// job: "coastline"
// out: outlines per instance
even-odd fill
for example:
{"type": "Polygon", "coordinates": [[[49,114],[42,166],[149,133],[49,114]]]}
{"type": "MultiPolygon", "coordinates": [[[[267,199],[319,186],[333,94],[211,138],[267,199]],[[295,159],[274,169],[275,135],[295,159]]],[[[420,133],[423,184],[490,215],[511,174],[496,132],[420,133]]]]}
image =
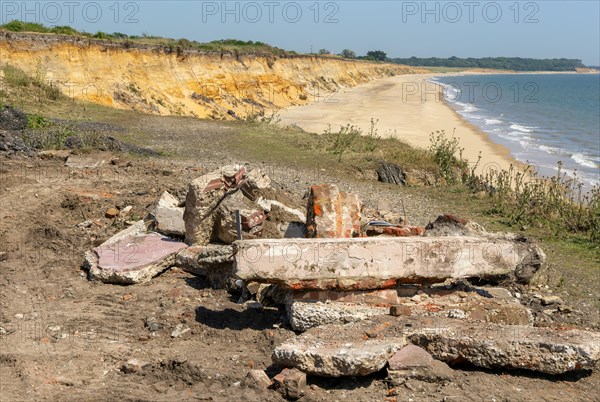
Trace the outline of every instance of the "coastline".
{"type": "Polygon", "coordinates": [[[489,135],[466,120],[443,99],[441,85],[427,81],[433,78],[443,76],[457,76],[457,73],[442,74],[441,73],[400,75],[377,80],[334,94],[330,94],[327,99],[319,100],[308,105],[290,107],[279,111],[282,125],[295,125],[309,132],[322,133],[331,125],[332,132],[347,124],[355,125],[368,134],[371,124],[371,119],[378,120],[376,128],[381,137],[394,137],[416,147],[428,148],[430,144],[430,134],[439,130],[444,130],[448,138],[454,134],[460,141],[459,146],[464,149],[463,157],[471,163],[477,162],[480,151],[481,159],[476,172],[481,173],[491,168],[508,170],[512,166],[526,166],[514,158],[507,147],[493,142],[489,135]]]}

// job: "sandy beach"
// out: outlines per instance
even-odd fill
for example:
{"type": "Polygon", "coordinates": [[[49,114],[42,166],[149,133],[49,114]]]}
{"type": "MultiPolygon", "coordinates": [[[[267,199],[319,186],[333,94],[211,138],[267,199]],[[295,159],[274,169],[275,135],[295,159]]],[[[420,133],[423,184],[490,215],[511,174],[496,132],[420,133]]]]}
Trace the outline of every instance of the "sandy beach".
{"type": "Polygon", "coordinates": [[[322,133],[330,125],[335,132],[341,125],[351,124],[359,127],[365,132],[370,131],[371,119],[378,120],[376,127],[381,137],[395,137],[417,147],[426,148],[430,146],[430,133],[444,129],[448,135],[455,134],[464,150],[463,156],[470,162],[476,162],[480,151],[483,158],[477,171],[482,171],[490,167],[508,169],[511,164],[518,163],[511,156],[508,149],[491,141],[486,134],[466,121],[444,102],[439,86],[426,81],[437,75],[432,74],[402,75],[378,80],[333,94],[306,106],[291,107],[280,111],[281,124],[286,125],[294,124],[309,132],[322,133]]]}

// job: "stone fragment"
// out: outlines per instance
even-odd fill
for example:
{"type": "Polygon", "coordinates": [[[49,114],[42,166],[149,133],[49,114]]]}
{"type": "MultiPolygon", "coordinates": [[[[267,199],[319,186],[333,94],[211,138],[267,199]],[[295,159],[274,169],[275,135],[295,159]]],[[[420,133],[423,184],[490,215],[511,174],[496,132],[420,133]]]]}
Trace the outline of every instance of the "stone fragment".
{"type": "Polygon", "coordinates": [[[191,328],[187,327],[183,324],[178,324],[171,333],[171,337],[173,338],[177,338],[190,331],[191,331],[191,328]]]}
{"type": "Polygon", "coordinates": [[[184,208],[179,207],[179,201],[173,196],[169,192],[165,191],[156,201],[152,214],[156,222],[156,228],[159,232],[170,235],[185,236],[185,224],[183,218],[184,208]]]}
{"type": "Polygon", "coordinates": [[[147,362],[134,358],[130,359],[123,365],[122,364],[121,371],[126,374],[138,373],[152,366],[151,365],[151,364],[147,362]]]}
{"type": "Polygon", "coordinates": [[[344,290],[390,288],[398,283],[429,283],[442,282],[447,279],[476,278],[490,280],[503,280],[511,277],[536,250],[532,250],[527,244],[503,238],[466,237],[410,237],[384,237],[341,239],[266,239],[236,241],[234,247],[236,276],[241,280],[284,284],[291,289],[339,289],[344,290]]]}
{"type": "Polygon", "coordinates": [[[346,238],[355,237],[360,235],[360,218],[361,204],[358,198],[355,194],[340,192],[337,186],[330,184],[324,184],[311,187],[308,203],[306,224],[307,228],[307,237],[316,238],[346,238]]]}
{"type": "Polygon", "coordinates": [[[271,380],[263,370],[250,370],[244,379],[242,383],[244,386],[254,388],[265,389],[269,388],[272,384],[271,380]]]}
{"type": "Polygon", "coordinates": [[[114,218],[118,216],[119,212],[116,208],[112,207],[112,208],[107,209],[105,213],[105,217],[110,219],[114,218]]]}
{"type": "Polygon", "coordinates": [[[90,277],[108,283],[131,284],[145,282],[172,266],[174,262],[174,257],[177,252],[187,247],[186,245],[155,233],[145,233],[146,227],[142,220],[132,226],[120,232],[95,249],[86,252],[84,265],[89,271],[90,277]]]}
{"type": "Polygon", "coordinates": [[[541,298],[541,302],[544,306],[557,304],[558,305],[563,304],[563,303],[562,299],[558,296],[544,296],[541,298]]]}
{"type": "Polygon", "coordinates": [[[365,326],[364,321],[342,325],[327,325],[313,328],[303,334],[289,339],[275,349],[272,356],[273,362],[278,365],[297,368],[309,374],[330,377],[355,376],[365,376],[383,369],[389,359],[397,351],[407,343],[403,336],[370,338],[366,336],[367,330],[374,325],[370,322],[365,326]]]}
{"type": "Polygon", "coordinates": [[[484,235],[487,233],[484,228],[477,224],[477,223],[460,218],[453,215],[446,214],[438,216],[434,222],[430,222],[425,228],[425,236],[461,236],[484,235]]]}
{"type": "Polygon", "coordinates": [[[222,288],[229,287],[233,281],[233,249],[231,245],[210,244],[203,246],[192,246],[179,252],[175,258],[175,265],[185,271],[199,276],[206,277],[208,281],[213,288],[222,288]]]}
{"type": "Polygon", "coordinates": [[[284,398],[296,400],[303,396],[307,385],[306,378],[306,374],[299,370],[295,369],[288,369],[286,368],[274,377],[273,381],[275,388],[284,398]]]}
{"type": "Polygon", "coordinates": [[[394,305],[390,307],[390,315],[398,317],[399,316],[411,316],[412,312],[410,306],[402,305],[394,305]]]}
{"type": "Polygon", "coordinates": [[[407,345],[391,357],[388,362],[388,376],[394,385],[402,383],[407,379],[414,379],[429,382],[436,382],[448,380],[453,377],[453,370],[445,363],[434,359],[426,350],[414,345],[407,345]]]}
{"type": "Polygon", "coordinates": [[[379,164],[376,170],[379,181],[403,186],[407,184],[406,179],[405,173],[399,165],[392,163],[387,163],[383,161],[379,163],[379,164]]]}

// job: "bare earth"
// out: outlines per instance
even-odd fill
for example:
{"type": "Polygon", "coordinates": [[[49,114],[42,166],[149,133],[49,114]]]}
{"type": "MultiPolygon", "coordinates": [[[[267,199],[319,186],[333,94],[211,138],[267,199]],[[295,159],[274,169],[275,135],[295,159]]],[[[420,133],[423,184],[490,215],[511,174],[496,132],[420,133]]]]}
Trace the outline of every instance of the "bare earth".
{"type": "MultiPolygon", "coordinates": [[[[4,332],[0,337],[0,401],[38,400],[108,400],[141,401],[190,400],[237,401],[278,401],[283,399],[274,391],[249,388],[240,383],[251,368],[266,369],[270,377],[278,372],[270,358],[273,348],[294,334],[283,322],[283,312],[273,308],[262,310],[246,309],[225,291],[210,289],[203,280],[174,268],[146,284],[126,287],[90,282],[80,268],[84,251],[120,230],[121,225],[103,216],[107,207],[133,205],[133,214],[142,215],[145,208],[163,189],[181,195],[188,181],[203,172],[198,161],[175,162],[158,159],[140,159],[117,153],[116,165],[105,164],[97,170],[64,168],[62,160],[14,159],[2,161],[0,196],[0,242],[9,259],[0,262],[0,324],[4,332]],[[131,372],[122,368],[129,359],[137,359],[144,369],[131,372]],[[170,337],[177,324],[191,330],[180,337],[170,337]],[[88,230],[75,226],[86,219],[97,221],[88,230]],[[158,326],[154,332],[149,326],[154,321],[158,326]]],[[[331,379],[309,378],[310,388],[302,401],[430,401],[453,400],[542,401],[598,400],[599,373],[553,377],[527,373],[478,370],[467,367],[458,370],[457,379],[450,383],[430,384],[412,380],[399,389],[390,389],[384,373],[362,378],[331,379]]],[[[370,203],[379,198],[404,197],[409,214],[435,217],[441,207],[431,200],[406,197],[403,188],[337,178],[342,188],[360,191],[370,203]]],[[[309,173],[283,167],[278,173],[283,186],[293,191],[311,180],[309,173]]],[[[106,154],[91,154],[95,158],[108,161],[113,156],[106,154]]],[[[216,159],[205,158],[203,163],[219,163],[216,159]]]]}

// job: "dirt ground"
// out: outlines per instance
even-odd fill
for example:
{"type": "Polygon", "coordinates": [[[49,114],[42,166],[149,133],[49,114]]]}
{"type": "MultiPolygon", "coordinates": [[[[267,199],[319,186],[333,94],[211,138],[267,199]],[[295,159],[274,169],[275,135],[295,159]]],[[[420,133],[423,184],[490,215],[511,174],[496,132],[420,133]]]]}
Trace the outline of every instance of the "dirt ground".
{"type": "MultiPolygon", "coordinates": [[[[134,206],[129,219],[143,217],[146,208],[161,191],[167,190],[180,197],[184,196],[187,183],[211,167],[227,161],[221,154],[206,151],[201,158],[174,159],[94,152],[86,156],[107,162],[97,169],[66,168],[63,160],[20,157],[0,159],[0,262],[0,401],[38,400],[108,400],[141,401],[184,400],[241,401],[277,401],[282,399],[276,391],[250,388],[242,383],[250,368],[265,369],[271,377],[280,369],[271,365],[271,354],[275,346],[295,334],[286,326],[283,312],[275,308],[247,309],[237,302],[239,296],[209,288],[203,279],[173,268],[148,283],[134,286],[118,286],[89,281],[81,267],[84,252],[123,228],[124,220],[104,218],[104,212],[110,207],[134,206]],[[170,334],[178,326],[191,330],[178,337],[170,334]],[[130,359],[137,359],[140,367],[124,367],[130,359]],[[89,228],[76,226],[87,219],[93,222],[89,228]]],[[[301,401],[463,401],[588,401],[599,400],[600,375],[598,371],[578,375],[546,376],[523,372],[506,372],[457,367],[457,379],[449,383],[430,384],[412,380],[393,389],[385,379],[385,372],[362,378],[328,379],[309,377],[309,389],[301,401]]],[[[402,198],[413,222],[423,224],[436,216],[444,206],[434,199],[380,183],[340,178],[328,171],[327,177],[338,181],[344,189],[359,192],[373,208],[380,199],[402,198]]],[[[276,183],[300,197],[316,178],[313,172],[272,165],[271,177],[277,174],[284,179],[276,183]]],[[[589,286],[589,307],[571,321],[574,326],[598,328],[597,308],[589,286]]]]}

